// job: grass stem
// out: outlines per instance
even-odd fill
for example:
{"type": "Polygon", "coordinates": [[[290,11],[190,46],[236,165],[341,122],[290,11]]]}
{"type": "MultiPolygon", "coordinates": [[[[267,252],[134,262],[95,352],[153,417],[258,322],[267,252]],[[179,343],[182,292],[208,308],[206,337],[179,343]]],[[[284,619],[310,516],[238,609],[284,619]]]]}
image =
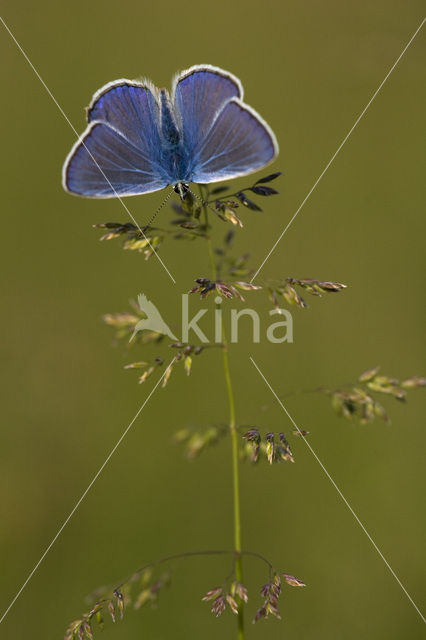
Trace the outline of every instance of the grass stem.
{"type": "MultiPolygon", "coordinates": [[[[228,344],[224,327],[223,318],[221,329],[222,337],[221,339],[223,347],[223,366],[229,406],[229,426],[231,439],[232,459],[233,494],[234,516],[234,539],[235,561],[235,575],[238,582],[242,583],[241,528],[240,494],[239,471],[238,434],[236,427],[235,408],[235,402],[229,364],[229,357],[228,344]]],[[[210,264],[212,276],[212,280],[216,280],[217,274],[211,238],[209,234],[209,227],[207,207],[205,203],[203,191],[200,189],[204,213],[210,264]]],[[[243,602],[240,600],[238,610],[238,640],[244,640],[244,619],[243,602]]]]}

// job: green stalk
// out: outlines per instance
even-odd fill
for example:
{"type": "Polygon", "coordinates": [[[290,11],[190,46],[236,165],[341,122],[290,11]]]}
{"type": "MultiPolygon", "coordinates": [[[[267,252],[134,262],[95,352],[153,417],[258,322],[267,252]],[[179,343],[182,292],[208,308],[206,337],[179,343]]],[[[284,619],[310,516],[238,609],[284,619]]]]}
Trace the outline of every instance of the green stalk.
{"type": "MultiPolygon", "coordinates": [[[[228,345],[222,321],[223,364],[229,404],[229,425],[231,437],[232,455],[233,491],[234,497],[234,547],[236,555],[235,564],[236,578],[238,582],[242,583],[241,530],[241,518],[240,505],[239,470],[238,439],[235,418],[235,403],[229,367],[228,349],[228,345]]],[[[243,603],[240,601],[238,613],[238,640],[244,640],[244,624],[243,603]]]]}
{"type": "MultiPolygon", "coordinates": [[[[222,351],[223,355],[223,366],[229,406],[229,426],[231,439],[232,457],[233,493],[234,511],[234,540],[235,562],[235,575],[238,582],[242,583],[241,528],[239,469],[238,438],[235,415],[235,402],[229,365],[228,348],[228,343],[222,318],[221,325],[221,339],[223,347],[222,351]]],[[[244,640],[244,621],[243,602],[240,600],[238,610],[238,640],[244,640]]],[[[208,234],[207,239],[210,263],[212,275],[212,279],[216,280],[217,275],[211,239],[208,234]]],[[[200,189],[203,205],[205,219],[206,233],[208,233],[209,228],[207,207],[204,200],[202,190],[200,189]]]]}

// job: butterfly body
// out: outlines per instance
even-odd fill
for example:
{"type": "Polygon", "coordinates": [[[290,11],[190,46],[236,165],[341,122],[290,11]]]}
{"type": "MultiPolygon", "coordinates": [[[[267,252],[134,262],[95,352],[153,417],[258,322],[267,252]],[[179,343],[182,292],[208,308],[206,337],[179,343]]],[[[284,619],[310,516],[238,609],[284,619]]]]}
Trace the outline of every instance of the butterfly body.
{"type": "Polygon", "coordinates": [[[121,80],[107,84],[95,94],[87,111],[88,127],[66,158],[63,171],[63,185],[66,190],[77,195],[99,198],[134,195],[155,191],[172,184],[182,196],[190,182],[211,183],[252,173],[270,163],[278,154],[278,147],[274,134],[265,121],[250,107],[243,102],[243,91],[240,81],[230,73],[209,65],[197,65],[175,76],[171,93],[164,89],[158,89],[148,81],[140,82],[121,80]]]}
{"type": "Polygon", "coordinates": [[[160,119],[161,141],[162,148],[161,152],[162,164],[167,170],[167,175],[168,183],[175,185],[180,183],[189,182],[191,178],[190,158],[184,144],[183,136],[178,127],[177,119],[168,93],[164,88],[160,92],[160,108],[161,114],[160,119]]]}

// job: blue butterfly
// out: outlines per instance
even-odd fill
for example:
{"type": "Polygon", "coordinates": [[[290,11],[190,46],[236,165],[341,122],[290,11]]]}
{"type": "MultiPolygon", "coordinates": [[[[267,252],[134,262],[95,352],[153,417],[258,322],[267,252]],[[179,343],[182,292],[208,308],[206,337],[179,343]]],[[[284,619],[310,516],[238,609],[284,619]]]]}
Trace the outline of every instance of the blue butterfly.
{"type": "Polygon", "coordinates": [[[170,185],[183,196],[190,182],[210,183],[246,175],[258,170],[274,160],[278,153],[278,145],[274,133],[265,121],[250,107],[243,102],[243,88],[238,78],[219,68],[208,65],[196,65],[176,75],[173,81],[171,95],[164,89],[158,89],[148,81],[139,82],[123,79],[109,83],[96,92],[87,111],[88,126],[67,157],[63,169],[63,185],[66,190],[77,195],[96,198],[120,197],[153,192],[170,185]]]}

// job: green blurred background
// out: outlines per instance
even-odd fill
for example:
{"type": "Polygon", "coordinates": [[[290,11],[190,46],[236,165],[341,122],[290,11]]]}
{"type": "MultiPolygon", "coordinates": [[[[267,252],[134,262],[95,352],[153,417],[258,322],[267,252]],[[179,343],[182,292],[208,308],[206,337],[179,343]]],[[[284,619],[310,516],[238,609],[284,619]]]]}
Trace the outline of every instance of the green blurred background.
{"type": "MultiPolygon", "coordinates": [[[[128,220],[119,202],[76,199],[62,192],[60,167],[76,137],[4,28],[0,38],[3,93],[1,173],[3,197],[3,390],[1,444],[1,608],[3,612],[155,383],[154,379],[139,387],[135,374],[121,369],[130,356],[111,346],[112,334],[99,320],[103,312],[127,310],[127,300],[143,290],[172,324],[179,322],[178,299],[196,277],[208,274],[204,244],[165,243],[160,253],[178,282],[174,287],[158,262],[120,249],[117,243],[99,243],[94,222],[128,220]]],[[[265,213],[243,211],[244,229],[238,232],[236,251],[251,250],[254,266],[262,260],[421,21],[425,5],[419,1],[334,2],[143,2],[6,2],[3,17],[78,131],[84,128],[84,108],[95,90],[114,78],[148,76],[159,86],[169,86],[174,71],[202,62],[227,68],[242,79],[247,102],[260,112],[276,132],[282,153],[272,169],[286,172],[277,184],[282,195],[264,201],[265,213]]],[[[290,432],[292,427],[279,407],[260,412],[272,396],[247,358],[251,353],[279,393],[353,380],[364,369],[381,363],[383,372],[399,377],[425,373],[423,344],[424,152],[421,142],[426,93],[424,82],[425,32],[420,33],[258,277],[315,277],[348,283],[347,292],[312,302],[309,311],[294,310],[294,345],[251,344],[248,335],[230,352],[239,421],[290,432]]],[[[170,441],[175,428],[226,420],[227,406],[218,351],[203,353],[189,379],[178,370],[164,391],[159,388],[0,627],[3,638],[60,638],[67,624],[84,610],[84,595],[100,584],[115,582],[149,560],[183,550],[229,547],[232,543],[232,503],[229,441],[190,464],[170,441]]],[[[264,553],[276,564],[308,583],[306,590],[286,588],[280,604],[284,620],[247,625],[247,638],[423,638],[421,619],[302,441],[293,440],[296,465],[242,467],[243,547],[264,553]]],[[[413,390],[406,406],[387,400],[393,424],[352,425],[334,416],[324,396],[296,395],[286,402],[297,423],[311,432],[310,442],[419,607],[424,599],[424,526],[423,481],[425,434],[423,426],[424,394],[413,390]]],[[[129,614],[122,625],[108,626],[103,638],[235,638],[235,621],[229,613],[216,621],[200,601],[203,592],[221,582],[229,570],[229,561],[205,558],[180,563],[158,609],[129,614]]],[[[267,580],[262,565],[247,560],[245,568],[251,616],[261,599],[256,590],[267,580]]],[[[146,221],[165,196],[161,193],[125,200],[137,220],[146,221]]],[[[269,307],[264,294],[247,294],[265,318],[269,307]]],[[[228,227],[217,220],[215,231],[220,238],[228,227]]],[[[148,347],[143,357],[154,357],[158,350],[148,347]]]]}

